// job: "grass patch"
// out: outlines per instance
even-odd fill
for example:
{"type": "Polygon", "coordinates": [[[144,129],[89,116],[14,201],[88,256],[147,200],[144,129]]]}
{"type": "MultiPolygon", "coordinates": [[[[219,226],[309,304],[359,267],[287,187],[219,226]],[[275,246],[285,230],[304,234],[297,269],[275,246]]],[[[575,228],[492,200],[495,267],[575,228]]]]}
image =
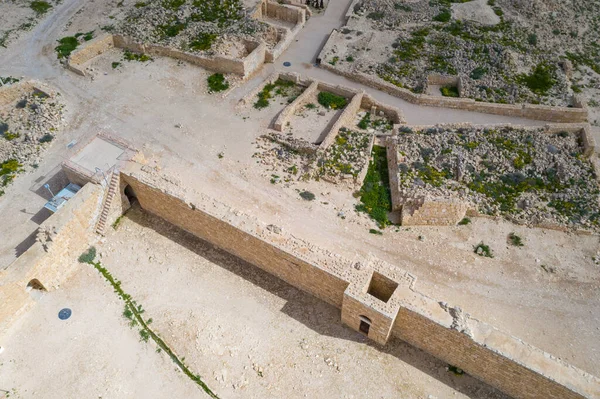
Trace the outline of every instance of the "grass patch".
{"type": "Polygon", "coordinates": [[[442,96],[449,97],[454,97],[456,98],[460,96],[458,88],[455,86],[445,86],[440,88],[440,93],[441,91],[442,96]]]}
{"type": "Polygon", "coordinates": [[[123,56],[124,60],[129,61],[136,61],[143,62],[152,61],[153,59],[149,56],[145,54],[140,54],[132,52],[128,50],[125,50],[123,56]]]}
{"type": "Polygon", "coordinates": [[[140,325],[140,339],[145,342],[151,338],[161,350],[167,354],[179,369],[213,399],[218,399],[218,397],[206,384],[199,375],[193,374],[184,362],[184,358],[180,359],[163,340],[160,336],[159,336],[148,326],[152,322],[152,318],[145,321],[142,315],[144,312],[143,308],[128,294],[121,288],[121,281],[117,280],[107,269],[103,267],[99,261],[95,261],[96,251],[95,247],[90,247],[87,252],[83,253],[79,258],[79,262],[92,265],[105,279],[112,287],[116,293],[125,305],[123,316],[130,320],[130,327],[140,325]]]}
{"type": "Polygon", "coordinates": [[[258,93],[258,99],[255,103],[253,108],[260,109],[267,108],[270,104],[269,99],[274,98],[273,91],[275,91],[275,95],[283,96],[287,96],[290,88],[295,87],[295,82],[279,79],[273,83],[266,84],[261,92],[258,93]]]}
{"type": "Polygon", "coordinates": [[[196,51],[200,51],[209,50],[216,39],[218,35],[214,34],[204,33],[200,33],[190,44],[190,49],[196,51]]]}
{"type": "Polygon", "coordinates": [[[356,206],[357,211],[367,213],[372,219],[376,221],[379,227],[383,228],[391,223],[388,218],[388,214],[391,210],[391,194],[389,184],[389,178],[387,162],[386,148],[379,146],[373,146],[372,156],[365,179],[359,193],[361,203],[356,206]]]}
{"type": "Polygon", "coordinates": [[[379,230],[375,229],[370,229],[369,232],[370,234],[379,235],[383,235],[383,232],[379,230]]]}
{"type": "Polygon", "coordinates": [[[38,15],[42,15],[46,13],[51,7],[52,9],[52,5],[45,1],[34,1],[30,3],[30,8],[35,11],[38,15]]]}
{"type": "Polygon", "coordinates": [[[229,84],[222,73],[216,73],[212,75],[210,75],[207,79],[208,84],[209,88],[209,92],[211,93],[223,91],[229,88],[229,84]]]}
{"type": "Polygon", "coordinates": [[[19,163],[16,159],[9,159],[0,164],[0,186],[4,187],[8,185],[9,183],[13,181],[17,174],[23,171],[23,165],[19,163]]]}
{"type": "Polygon", "coordinates": [[[325,91],[318,93],[318,102],[323,106],[330,109],[341,109],[347,105],[347,98],[325,91]]]}
{"type": "Polygon", "coordinates": [[[458,225],[467,225],[471,223],[471,219],[467,217],[463,218],[460,222],[459,220],[458,225]]]}
{"type": "Polygon", "coordinates": [[[11,141],[15,139],[20,137],[20,135],[19,133],[15,133],[5,132],[3,135],[3,136],[7,141],[11,141]]]}
{"type": "Polygon", "coordinates": [[[474,247],[474,253],[475,253],[480,256],[484,257],[493,258],[494,256],[492,251],[489,246],[482,242],[480,243],[474,247]]]}

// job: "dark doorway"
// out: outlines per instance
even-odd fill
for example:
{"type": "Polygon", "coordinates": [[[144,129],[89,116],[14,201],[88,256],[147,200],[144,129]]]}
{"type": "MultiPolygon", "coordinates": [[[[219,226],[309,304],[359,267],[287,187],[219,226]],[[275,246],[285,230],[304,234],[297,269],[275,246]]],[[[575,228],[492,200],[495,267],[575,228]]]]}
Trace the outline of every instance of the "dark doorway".
{"type": "Polygon", "coordinates": [[[46,291],[45,287],[41,284],[39,280],[35,279],[32,279],[27,285],[27,290],[33,290],[46,291]]]}
{"type": "Polygon", "coordinates": [[[133,189],[130,185],[127,185],[124,190],[124,193],[128,200],[129,200],[130,204],[132,204],[137,201],[137,197],[133,189]]]}
{"type": "Polygon", "coordinates": [[[368,318],[364,316],[359,316],[360,318],[360,322],[359,331],[363,333],[368,336],[371,324],[371,320],[368,318]]]}

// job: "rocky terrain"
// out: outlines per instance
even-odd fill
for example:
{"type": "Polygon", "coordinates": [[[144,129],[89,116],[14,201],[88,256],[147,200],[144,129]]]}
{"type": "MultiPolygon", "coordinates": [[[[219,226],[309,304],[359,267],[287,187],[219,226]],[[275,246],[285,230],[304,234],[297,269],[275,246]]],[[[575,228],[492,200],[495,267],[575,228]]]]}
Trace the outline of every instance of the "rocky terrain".
{"type": "MultiPolygon", "coordinates": [[[[599,34],[597,11],[600,7],[599,0],[564,2],[505,0],[450,1],[446,0],[398,1],[381,0],[371,1],[362,0],[356,4],[347,26],[342,31],[345,41],[337,46],[326,61],[343,70],[357,70],[418,93],[427,92],[427,76],[431,74],[458,76],[462,79],[459,95],[481,101],[504,103],[537,103],[561,106],[572,106],[574,95],[582,95],[594,109],[598,106],[600,62],[599,34]]],[[[458,95],[458,89],[444,92],[445,95],[458,95]]],[[[598,118],[595,112],[592,120],[598,118]]]]}
{"type": "Polygon", "coordinates": [[[2,2],[0,11],[0,50],[7,47],[10,43],[16,39],[24,32],[30,31],[37,23],[37,22],[53,9],[60,1],[54,0],[42,1],[36,0],[32,1],[14,0],[7,0],[2,2]]]}
{"type": "Polygon", "coordinates": [[[145,2],[140,2],[130,5],[122,22],[115,26],[114,31],[123,35],[131,37],[140,42],[160,44],[192,52],[215,53],[237,57],[246,55],[242,39],[252,40],[263,39],[269,44],[274,45],[277,39],[277,33],[275,29],[264,23],[248,17],[242,1],[238,0],[228,0],[224,1],[214,0],[207,1],[193,0],[150,0],[145,2]]]}
{"type": "Polygon", "coordinates": [[[483,214],[504,216],[519,223],[528,224],[554,224],[573,227],[584,227],[598,230],[600,226],[599,188],[591,163],[582,156],[577,135],[565,132],[549,134],[541,130],[529,130],[505,127],[491,128],[456,128],[432,127],[418,132],[406,127],[401,129],[398,138],[400,191],[406,196],[421,196],[439,198],[458,198],[466,202],[483,214]]]}
{"type": "Polygon", "coordinates": [[[14,178],[16,174],[31,168],[37,168],[44,150],[59,132],[62,124],[62,115],[64,106],[56,98],[41,92],[34,92],[24,96],[14,104],[11,104],[0,110],[0,195],[4,193],[3,187],[7,186],[14,178]]]}

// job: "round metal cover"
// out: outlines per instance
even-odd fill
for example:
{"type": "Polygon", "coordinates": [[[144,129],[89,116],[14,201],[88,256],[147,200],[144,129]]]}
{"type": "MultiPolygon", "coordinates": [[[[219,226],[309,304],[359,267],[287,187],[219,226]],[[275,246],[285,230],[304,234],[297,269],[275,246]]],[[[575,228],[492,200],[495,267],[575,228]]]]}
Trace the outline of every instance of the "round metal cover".
{"type": "Polygon", "coordinates": [[[59,319],[61,320],[65,320],[69,319],[72,313],[71,309],[67,308],[63,308],[65,309],[60,310],[58,314],[59,319]]]}
{"type": "Polygon", "coordinates": [[[291,63],[286,61],[285,63],[284,61],[283,65],[286,67],[290,67],[291,65],[291,63]]]}

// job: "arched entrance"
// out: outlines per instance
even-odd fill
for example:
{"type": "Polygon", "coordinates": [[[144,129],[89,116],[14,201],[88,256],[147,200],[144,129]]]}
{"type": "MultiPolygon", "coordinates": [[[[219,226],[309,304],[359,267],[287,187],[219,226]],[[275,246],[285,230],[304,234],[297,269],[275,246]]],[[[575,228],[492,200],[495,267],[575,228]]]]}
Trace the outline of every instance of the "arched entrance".
{"type": "Polygon", "coordinates": [[[137,201],[137,197],[133,189],[130,185],[127,185],[124,190],[124,193],[128,200],[130,204],[132,204],[137,201]]]}
{"type": "Polygon", "coordinates": [[[359,317],[360,320],[359,331],[363,333],[368,336],[371,324],[371,320],[368,317],[361,315],[359,317]]]}
{"type": "Polygon", "coordinates": [[[27,291],[35,290],[42,291],[47,291],[46,289],[41,283],[38,279],[34,279],[30,280],[26,287],[27,291]]]}

